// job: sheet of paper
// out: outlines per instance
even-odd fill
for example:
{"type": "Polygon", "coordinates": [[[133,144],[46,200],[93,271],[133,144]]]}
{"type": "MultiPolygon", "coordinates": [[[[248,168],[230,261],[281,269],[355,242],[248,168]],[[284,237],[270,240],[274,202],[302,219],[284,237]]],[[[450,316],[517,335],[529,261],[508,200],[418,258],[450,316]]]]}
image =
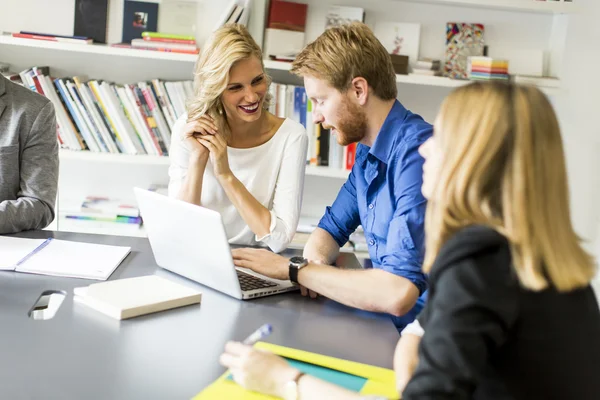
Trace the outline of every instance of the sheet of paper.
{"type": "Polygon", "coordinates": [[[14,270],[18,262],[34,250],[46,240],[44,239],[31,239],[0,236],[0,270],[14,270]]]}
{"type": "Polygon", "coordinates": [[[106,280],[130,252],[130,247],[104,245],[69,241],[53,240],[49,245],[20,265],[16,271],[40,274],[100,280],[106,280]]]}

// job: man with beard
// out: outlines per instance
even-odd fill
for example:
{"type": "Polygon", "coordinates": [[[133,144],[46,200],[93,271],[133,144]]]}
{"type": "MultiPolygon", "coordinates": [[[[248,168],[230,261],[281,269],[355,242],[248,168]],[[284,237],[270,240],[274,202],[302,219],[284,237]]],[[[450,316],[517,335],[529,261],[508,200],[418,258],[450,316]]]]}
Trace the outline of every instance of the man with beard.
{"type": "Polygon", "coordinates": [[[311,235],[304,250],[304,258],[295,257],[290,260],[264,250],[242,249],[233,251],[235,264],[278,279],[289,279],[301,285],[302,293],[315,297],[317,293],[347,305],[366,310],[391,314],[399,331],[414,319],[423,306],[426,278],[421,269],[423,258],[425,199],[421,193],[423,159],[417,150],[432,134],[432,127],[419,116],[410,112],[397,100],[396,76],[388,53],[369,28],[361,23],[352,23],[328,29],[302,51],[293,63],[292,72],[304,78],[306,91],[313,104],[313,120],[331,130],[341,145],[358,143],[354,167],[332,206],[328,207],[318,226],[311,235]],[[340,249],[359,225],[363,227],[373,267],[363,270],[346,270],[329,266],[336,258],[340,249]]]}

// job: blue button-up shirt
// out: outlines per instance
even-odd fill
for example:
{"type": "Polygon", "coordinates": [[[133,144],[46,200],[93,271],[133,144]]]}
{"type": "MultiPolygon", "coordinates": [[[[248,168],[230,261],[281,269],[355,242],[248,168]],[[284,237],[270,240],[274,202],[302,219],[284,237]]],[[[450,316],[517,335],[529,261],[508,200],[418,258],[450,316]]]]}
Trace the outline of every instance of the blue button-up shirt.
{"type": "Polygon", "coordinates": [[[424,221],[426,201],[421,192],[423,159],[418,152],[418,147],[432,135],[432,127],[419,116],[410,112],[396,101],[386,119],[372,147],[359,144],[356,151],[355,163],[349,176],[332,206],[328,207],[318,226],[328,232],[340,246],[344,245],[360,223],[363,227],[373,268],[378,268],[408,279],[417,287],[421,296],[414,308],[403,317],[393,318],[397,328],[401,329],[415,318],[424,305],[427,284],[426,277],[422,270],[424,251],[424,221]]]}

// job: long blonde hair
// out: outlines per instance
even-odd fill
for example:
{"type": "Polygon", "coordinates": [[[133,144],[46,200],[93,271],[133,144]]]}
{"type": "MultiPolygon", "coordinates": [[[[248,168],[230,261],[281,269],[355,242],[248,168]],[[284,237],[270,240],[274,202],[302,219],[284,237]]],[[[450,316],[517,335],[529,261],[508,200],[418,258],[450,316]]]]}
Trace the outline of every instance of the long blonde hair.
{"type": "MultiPolygon", "coordinates": [[[[194,96],[187,104],[188,121],[195,120],[206,114],[212,117],[225,137],[229,137],[230,130],[221,100],[221,96],[226,89],[229,79],[229,72],[236,62],[247,59],[253,56],[259,59],[264,69],[261,49],[254,40],[244,25],[238,24],[227,24],[214,31],[205,44],[195,66],[194,79],[194,96]]],[[[271,97],[268,91],[263,104],[263,108],[268,109],[271,97]]],[[[265,78],[269,86],[271,82],[270,77],[265,72],[265,78]]]]}
{"type": "Polygon", "coordinates": [[[596,273],[592,257],[584,251],[571,223],[565,161],[559,125],[551,104],[543,93],[534,87],[502,83],[473,83],[453,91],[443,102],[435,127],[435,137],[442,150],[443,158],[436,186],[429,200],[426,217],[426,248],[424,271],[429,272],[440,249],[447,240],[461,228],[474,224],[489,226],[505,236],[510,244],[514,267],[521,284],[526,288],[537,291],[552,286],[561,291],[568,291],[587,285],[596,273]]]}

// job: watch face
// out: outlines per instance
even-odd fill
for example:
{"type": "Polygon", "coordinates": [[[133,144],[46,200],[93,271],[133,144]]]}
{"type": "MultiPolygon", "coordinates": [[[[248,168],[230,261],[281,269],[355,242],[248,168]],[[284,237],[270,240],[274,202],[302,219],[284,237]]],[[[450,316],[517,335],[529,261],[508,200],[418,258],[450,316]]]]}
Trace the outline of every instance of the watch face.
{"type": "Polygon", "coordinates": [[[290,261],[291,263],[296,264],[301,264],[305,263],[306,259],[303,257],[299,256],[295,256],[290,259],[290,261]]]}

